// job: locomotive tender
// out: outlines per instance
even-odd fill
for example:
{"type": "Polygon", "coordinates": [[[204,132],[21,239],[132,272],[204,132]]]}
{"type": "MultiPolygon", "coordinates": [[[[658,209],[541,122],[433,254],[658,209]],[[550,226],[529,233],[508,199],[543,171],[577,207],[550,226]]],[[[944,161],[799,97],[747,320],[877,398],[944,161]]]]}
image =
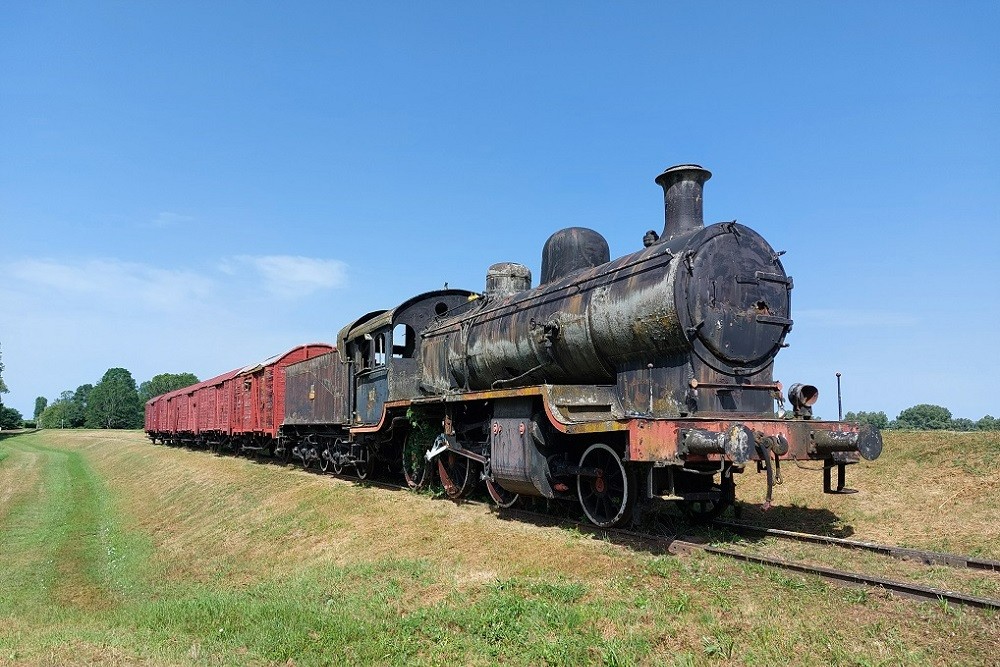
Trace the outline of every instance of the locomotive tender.
{"type": "Polygon", "coordinates": [[[437,475],[450,498],[464,497],[482,480],[497,505],[510,506],[520,495],[577,501],[590,521],[604,527],[623,524],[652,497],[674,500],[697,519],[711,519],[735,501],[734,477],[751,463],[767,473],[767,504],[783,459],[823,461],[825,491],[844,492],[844,466],[881,454],[881,433],[867,425],[811,419],[817,390],[798,383],[787,392],[791,410],[786,413],[781,384],[772,377],[773,362],[792,326],[789,295],[793,285],[774,250],[759,234],[735,221],[703,225],[702,187],[712,174],[695,164],[669,168],[655,179],[664,188],[665,222],[662,234],[647,232],[643,249],[612,261],[606,240],[593,230],[572,227],[555,233],[544,245],[540,284],[532,289],[530,271],[518,263],[491,265],[484,293],[448,289],[419,294],[393,309],[368,313],[342,329],[334,346],[306,345],[266,362],[152,399],[147,405],[147,431],[151,439],[261,452],[340,473],[346,468],[365,478],[377,459],[401,468],[411,488],[425,487],[437,475]],[[166,419],[210,400],[216,408],[211,425],[198,417],[166,419]],[[243,416],[278,412],[255,430],[243,416]],[[831,485],[831,470],[839,472],[836,490],[831,485]]]}

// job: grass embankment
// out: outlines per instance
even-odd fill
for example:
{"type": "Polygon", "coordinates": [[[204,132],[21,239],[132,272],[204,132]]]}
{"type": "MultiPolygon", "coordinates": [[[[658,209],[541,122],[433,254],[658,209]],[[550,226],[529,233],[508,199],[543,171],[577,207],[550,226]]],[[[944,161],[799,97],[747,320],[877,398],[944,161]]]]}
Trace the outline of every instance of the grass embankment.
{"type": "MultiPolygon", "coordinates": [[[[0,664],[331,664],[354,663],[397,664],[722,664],[997,664],[1000,622],[997,615],[831,587],[818,581],[708,557],[679,558],[636,552],[571,531],[498,520],[484,508],[372,488],[248,461],[149,445],[138,433],[41,431],[0,442],[0,664]]],[[[891,434],[882,460],[851,469],[858,496],[821,496],[818,474],[786,469],[776,508],[762,518],[795,529],[826,528],[921,546],[996,555],[998,437],[891,434]]],[[[740,488],[745,497],[759,480],[749,479],[740,488]]]]}

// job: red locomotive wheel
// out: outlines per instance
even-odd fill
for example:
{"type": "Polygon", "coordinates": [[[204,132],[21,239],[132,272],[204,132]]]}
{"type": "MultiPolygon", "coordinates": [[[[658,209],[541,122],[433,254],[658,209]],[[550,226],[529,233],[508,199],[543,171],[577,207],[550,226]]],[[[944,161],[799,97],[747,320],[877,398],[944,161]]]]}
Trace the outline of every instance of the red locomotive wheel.
{"type": "Polygon", "coordinates": [[[438,457],[437,462],[438,474],[446,493],[449,498],[456,499],[466,496],[474,487],[474,477],[472,473],[473,462],[465,456],[451,452],[446,452],[438,457]]]}
{"type": "Polygon", "coordinates": [[[579,464],[581,468],[595,468],[600,472],[596,477],[582,474],[578,476],[578,496],[584,513],[591,522],[600,527],[612,527],[626,522],[630,519],[635,500],[634,484],[619,455],[607,445],[599,443],[590,446],[584,453],[579,464]]]}

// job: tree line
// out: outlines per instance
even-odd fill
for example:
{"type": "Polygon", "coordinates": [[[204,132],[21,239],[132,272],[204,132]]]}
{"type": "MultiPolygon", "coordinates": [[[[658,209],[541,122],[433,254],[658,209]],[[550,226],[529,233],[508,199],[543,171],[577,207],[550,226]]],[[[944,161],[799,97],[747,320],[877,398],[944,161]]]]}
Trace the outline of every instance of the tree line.
{"type": "Polygon", "coordinates": [[[96,385],[84,384],[73,390],[65,390],[50,405],[45,397],[35,398],[34,418],[40,428],[85,428],[130,429],[142,428],[144,421],[144,405],[152,397],[199,382],[198,378],[190,373],[162,373],[137,386],[132,374],[125,368],[110,368],[96,385]]]}
{"type": "Polygon", "coordinates": [[[866,423],[881,429],[916,430],[988,431],[1000,431],[1000,420],[988,414],[976,421],[966,418],[954,418],[947,408],[931,404],[920,404],[901,411],[895,419],[890,421],[885,412],[849,412],[844,415],[845,420],[866,423]]]}

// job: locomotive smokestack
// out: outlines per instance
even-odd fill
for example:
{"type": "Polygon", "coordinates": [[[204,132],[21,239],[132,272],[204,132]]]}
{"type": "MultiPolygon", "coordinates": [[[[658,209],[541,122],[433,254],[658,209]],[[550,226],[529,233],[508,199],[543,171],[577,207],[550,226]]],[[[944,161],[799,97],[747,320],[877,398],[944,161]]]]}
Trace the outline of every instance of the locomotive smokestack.
{"type": "Polygon", "coordinates": [[[704,227],[703,216],[703,185],[711,176],[711,172],[698,165],[687,164],[670,167],[654,180],[664,189],[665,225],[659,241],[663,242],[675,237],[704,227]]]}

